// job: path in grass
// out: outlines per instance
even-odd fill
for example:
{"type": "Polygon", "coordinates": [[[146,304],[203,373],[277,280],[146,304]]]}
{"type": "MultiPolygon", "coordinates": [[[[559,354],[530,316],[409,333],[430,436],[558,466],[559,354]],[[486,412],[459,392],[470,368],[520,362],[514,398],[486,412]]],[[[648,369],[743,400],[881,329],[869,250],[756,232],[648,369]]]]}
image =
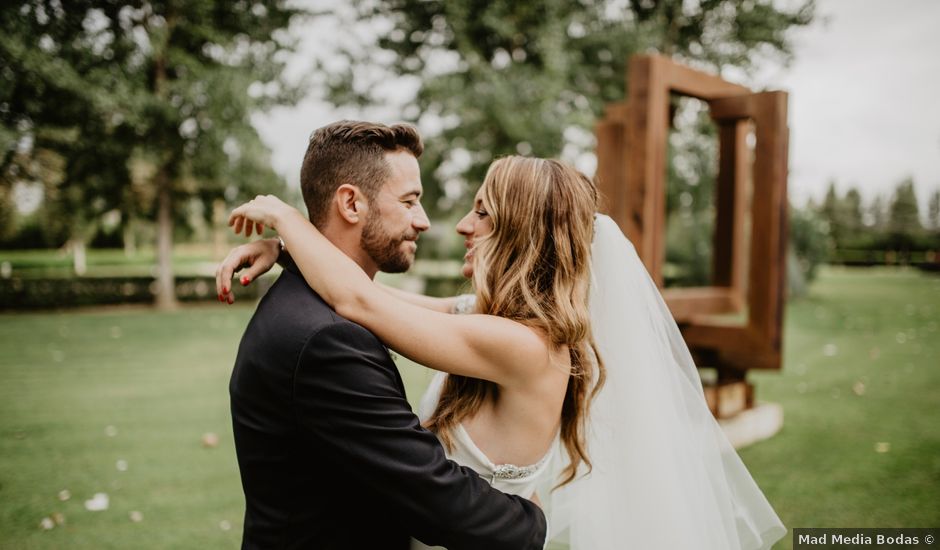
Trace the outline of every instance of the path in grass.
{"type": "MultiPolygon", "coordinates": [[[[244,507],[231,436],[227,384],[238,340],[252,310],[250,306],[222,307],[213,304],[159,315],[146,309],[114,309],[88,312],[0,314],[0,548],[238,548],[244,507]],[[111,503],[107,511],[88,512],[82,502],[98,492],[108,493],[111,503]],[[64,514],[65,524],[46,531],[38,527],[41,519],[56,512],[64,514]],[[218,448],[202,448],[201,436],[208,431],[221,436],[218,448]],[[71,492],[70,500],[60,501],[57,496],[63,488],[71,492]],[[133,523],[129,512],[140,511],[144,520],[133,523]],[[118,461],[126,461],[126,471],[118,470],[118,461]],[[113,425],[116,436],[105,433],[113,425]]],[[[806,300],[792,304],[788,312],[784,371],[754,376],[759,398],[784,404],[786,424],[779,436],[743,451],[742,457],[788,526],[923,526],[940,524],[940,508],[933,497],[940,483],[940,364],[940,278],[902,271],[828,271],[806,300]],[[889,443],[888,452],[876,452],[878,443],[889,443]]],[[[403,363],[403,373],[413,402],[429,378],[427,372],[403,363]]],[[[790,548],[789,539],[776,547],[790,548]]]]}

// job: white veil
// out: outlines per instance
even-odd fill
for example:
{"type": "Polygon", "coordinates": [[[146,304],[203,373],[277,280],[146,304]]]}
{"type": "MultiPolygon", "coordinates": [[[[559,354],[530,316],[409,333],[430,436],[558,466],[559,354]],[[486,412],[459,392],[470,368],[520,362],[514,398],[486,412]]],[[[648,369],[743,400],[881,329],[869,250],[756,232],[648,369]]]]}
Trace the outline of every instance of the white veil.
{"type": "MultiPolygon", "coordinates": [[[[593,465],[593,472],[541,498],[547,505],[551,538],[568,543],[571,550],[611,550],[620,548],[722,550],[769,548],[787,532],[706,406],[698,372],[675,322],[635,250],[612,219],[597,214],[592,252],[592,275],[590,303],[593,332],[607,370],[607,382],[593,402],[589,420],[588,453],[593,465]]],[[[556,473],[564,466],[564,460],[557,460],[556,473]]]]}

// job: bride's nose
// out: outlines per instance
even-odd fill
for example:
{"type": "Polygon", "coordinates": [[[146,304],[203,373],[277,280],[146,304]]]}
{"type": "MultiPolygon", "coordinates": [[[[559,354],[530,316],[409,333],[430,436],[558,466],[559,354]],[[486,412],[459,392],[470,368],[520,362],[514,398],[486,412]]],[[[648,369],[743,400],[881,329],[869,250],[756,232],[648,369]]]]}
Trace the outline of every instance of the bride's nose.
{"type": "Polygon", "coordinates": [[[464,236],[468,236],[473,234],[473,224],[471,218],[473,212],[471,211],[466,215],[457,223],[456,228],[457,233],[464,236]]]}

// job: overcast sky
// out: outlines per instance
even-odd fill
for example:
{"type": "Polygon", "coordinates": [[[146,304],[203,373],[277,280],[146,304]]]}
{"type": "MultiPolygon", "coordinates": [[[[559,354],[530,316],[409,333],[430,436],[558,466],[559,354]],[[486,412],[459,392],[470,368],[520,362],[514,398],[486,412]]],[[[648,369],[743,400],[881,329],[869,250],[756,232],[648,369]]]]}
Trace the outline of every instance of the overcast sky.
{"type": "MultiPolygon", "coordinates": [[[[829,180],[836,180],[841,191],[854,184],[868,200],[876,193],[889,194],[898,181],[908,176],[914,177],[923,210],[927,194],[940,186],[940,0],[900,0],[892,3],[875,0],[819,0],[817,22],[793,34],[797,55],[790,67],[767,67],[749,81],[742,82],[755,88],[782,89],[789,92],[790,160],[790,195],[799,205],[809,197],[821,197],[829,180]]],[[[272,149],[274,167],[296,186],[299,179],[299,167],[311,130],[340,118],[361,118],[386,122],[395,121],[395,111],[381,108],[365,112],[348,109],[340,111],[313,94],[298,105],[255,117],[255,123],[264,139],[272,149]]],[[[325,52],[348,30],[331,19],[314,19],[298,30],[303,38],[302,48],[290,65],[293,71],[309,70],[311,52],[325,52]]]]}

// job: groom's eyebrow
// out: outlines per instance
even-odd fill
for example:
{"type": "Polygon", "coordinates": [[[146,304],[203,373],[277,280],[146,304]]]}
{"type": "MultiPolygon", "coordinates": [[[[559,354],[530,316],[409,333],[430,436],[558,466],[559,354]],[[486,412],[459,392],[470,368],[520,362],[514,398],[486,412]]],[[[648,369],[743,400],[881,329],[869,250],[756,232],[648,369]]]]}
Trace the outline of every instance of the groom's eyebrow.
{"type": "Polygon", "coordinates": [[[415,189],[408,191],[401,195],[400,195],[399,199],[405,199],[410,197],[413,196],[416,198],[420,198],[422,194],[421,190],[415,189]]]}

